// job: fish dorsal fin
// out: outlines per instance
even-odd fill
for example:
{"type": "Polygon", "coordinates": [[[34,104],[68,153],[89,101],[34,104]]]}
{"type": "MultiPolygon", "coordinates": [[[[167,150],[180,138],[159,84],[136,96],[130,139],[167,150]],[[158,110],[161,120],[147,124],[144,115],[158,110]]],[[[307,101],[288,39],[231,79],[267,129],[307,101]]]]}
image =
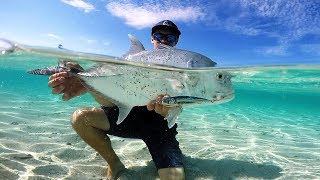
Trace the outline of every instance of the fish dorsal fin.
{"type": "Polygon", "coordinates": [[[122,106],[124,105],[118,105],[119,110],[119,114],[117,122],[116,121],[117,125],[118,125],[123,122],[126,117],[127,117],[130,112],[132,108],[133,107],[122,106]]]}
{"type": "Polygon", "coordinates": [[[174,47],[160,43],[158,46],[158,49],[171,49],[174,47]]]}
{"type": "Polygon", "coordinates": [[[128,34],[128,36],[131,42],[131,44],[128,52],[124,55],[122,56],[125,58],[130,55],[138,53],[145,50],[145,49],[142,43],[136,38],[134,36],[130,34],[128,34]]]}

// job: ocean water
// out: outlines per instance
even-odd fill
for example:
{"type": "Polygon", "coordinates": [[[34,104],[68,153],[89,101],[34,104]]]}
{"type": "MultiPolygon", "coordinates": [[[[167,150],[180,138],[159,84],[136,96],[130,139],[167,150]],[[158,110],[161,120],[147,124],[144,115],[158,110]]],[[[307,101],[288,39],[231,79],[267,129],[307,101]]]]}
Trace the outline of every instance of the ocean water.
{"type": "MultiPolygon", "coordinates": [[[[185,156],[185,166],[187,179],[320,179],[320,65],[282,66],[272,66],[225,68],[234,75],[232,80],[235,90],[235,99],[225,104],[192,108],[185,108],[178,122],[178,138],[182,150],[185,156]]],[[[91,96],[87,95],[75,98],[69,101],[62,101],[60,96],[51,94],[51,90],[47,86],[48,76],[38,76],[27,74],[27,70],[58,64],[55,57],[41,55],[20,53],[0,56],[0,179],[104,179],[107,165],[105,161],[76,135],[70,124],[70,115],[79,107],[98,106],[91,96]]],[[[115,150],[127,167],[136,171],[145,179],[158,179],[156,170],[148,151],[142,141],[111,137],[113,145],[115,150]]]]}

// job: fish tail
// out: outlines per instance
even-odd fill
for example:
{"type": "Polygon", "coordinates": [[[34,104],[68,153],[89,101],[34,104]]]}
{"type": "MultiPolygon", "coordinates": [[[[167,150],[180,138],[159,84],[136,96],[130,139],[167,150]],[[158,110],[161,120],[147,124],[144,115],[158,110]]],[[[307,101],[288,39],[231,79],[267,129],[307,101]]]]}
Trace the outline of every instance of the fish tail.
{"type": "Polygon", "coordinates": [[[66,72],[66,68],[64,68],[60,66],[53,66],[55,67],[51,67],[36,69],[27,71],[27,73],[31,74],[40,75],[52,75],[56,73],[62,72],[66,72]]]}

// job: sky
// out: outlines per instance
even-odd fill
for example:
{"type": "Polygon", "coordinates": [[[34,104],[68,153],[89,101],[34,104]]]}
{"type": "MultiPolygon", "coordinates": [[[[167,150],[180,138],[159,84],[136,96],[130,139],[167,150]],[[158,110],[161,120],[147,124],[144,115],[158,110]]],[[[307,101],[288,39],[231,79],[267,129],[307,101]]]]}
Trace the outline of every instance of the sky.
{"type": "Polygon", "coordinates": [[[60,43],[66,48],[71,50],[115,56],[120,56],[126,53],[130,45],[128,34],[132,34],[142,42],[147,49],[152,49],[150,30],[154,24],[162,20],[169,19],[176,23],[182,33],[176,48],[188,50],[200,53],[217,62],[218,66],[253,65],[267,64],[271,65],[320,63],[320,0],[217,0],[213,1],[203,0],[168,1],[148,0],[122,0],[118,1],[100,0],[1,0],[0,7],[0,38],[5,38],[22,44],[51,47],[57,47],[60,43]]]}

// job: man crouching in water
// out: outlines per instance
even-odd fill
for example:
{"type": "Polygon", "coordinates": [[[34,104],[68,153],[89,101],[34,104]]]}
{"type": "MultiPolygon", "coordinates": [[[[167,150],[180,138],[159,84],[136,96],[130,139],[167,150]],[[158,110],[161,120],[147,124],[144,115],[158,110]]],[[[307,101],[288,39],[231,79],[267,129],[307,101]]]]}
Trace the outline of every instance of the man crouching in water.
{"type": "MultiPolygon", "coordinates": [[[[75,111],[70,119],[73,127],[77,133],[84,141],[98,152],[107,162],[109,166],[107,176],[108,179],[135,179],[133,172],[126,169],[124,165],[114,151],[111,145],[110,139],[107,135],[111,135],[126,138],[134,138],[143,140],[148,148],[154,162],[157,168],[161,180],[173,180],[185,179],[185,175],[183,165],[183,156],[176,139],[177,131],[177,123],[169,130],[167,123],[164,119],[168,112],[169,108],[160,104],[161,100],[164,95],[159,95],[156,99],[151,101],[145,106],[139,106],[133,107],[129,114],[121,124],[117,125],[116,122],[118,118],[119,111],[118,107],[108,100],[100,97],[83,86],[78,78],[73,76],[68,76],[67,72],[62,72],[51,75],[48,84],[52,89],[52,94],[63,94],[62,99],[67,100],[84,94],[88,92],[92,94],[96,101],[102,105],[101,107],[82,108],[75,111]]],[[[176,25],[171,20],[165,20],[158,23],[152,28],[151,39],[155,49],[159,49],[159,44],[164,44],[174,47],[178,42],[179,37],[181,33],[176,25]]],[[[69,63],[70,66],[80,66],[73,63],[69,63]]]]}

